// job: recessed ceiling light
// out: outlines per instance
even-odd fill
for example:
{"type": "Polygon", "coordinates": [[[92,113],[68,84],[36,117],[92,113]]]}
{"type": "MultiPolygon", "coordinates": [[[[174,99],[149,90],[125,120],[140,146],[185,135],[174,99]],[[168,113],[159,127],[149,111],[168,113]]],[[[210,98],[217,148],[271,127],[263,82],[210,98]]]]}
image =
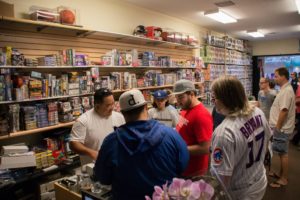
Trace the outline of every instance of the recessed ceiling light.
{"type": "Polygon", "coordinates": [[[247,31],[247,35],[248,34],[253,37],[256,38],[260,37],[264,37],[264,34],[258,31],[247,31]]]}
{"type": "Polygon", "coordinates": [[[219,22],[226,24],[229,23],[233,23],[237,22],[237,20],[229,15],[225,13],[224,12],[219,10],[214,10],[216,11],[209,11],[204,13],[204,15],[219,22]]]}

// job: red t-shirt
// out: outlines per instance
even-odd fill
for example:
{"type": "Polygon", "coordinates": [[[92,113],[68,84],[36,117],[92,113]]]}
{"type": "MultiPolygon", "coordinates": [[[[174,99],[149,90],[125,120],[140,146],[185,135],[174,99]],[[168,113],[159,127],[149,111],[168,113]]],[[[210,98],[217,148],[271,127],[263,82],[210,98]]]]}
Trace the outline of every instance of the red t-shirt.
{"type": "MultiPolygon", "coordinates": [[[[208,110],[204,107],[202,103],[196,106],[189,110],[185,110],[181,111],[179,121],[176,127],[176,129],[185,141],[188,146],[191,145],[197,144],[202,142],[206,142],[211,140],[213,129],[213,124],[212,117],[208,110]]],[[[184,173],[181,175],[185,176],[189,176],[202,175],[206,172],[208,168],[209,154],[204,155],[191,155],[188,166],[184,173]]]]}

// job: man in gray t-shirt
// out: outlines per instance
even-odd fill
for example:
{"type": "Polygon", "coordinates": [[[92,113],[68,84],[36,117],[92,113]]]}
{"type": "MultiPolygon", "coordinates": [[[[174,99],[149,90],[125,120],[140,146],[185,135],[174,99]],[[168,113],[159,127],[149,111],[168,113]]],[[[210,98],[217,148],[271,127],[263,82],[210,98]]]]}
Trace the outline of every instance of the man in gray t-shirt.
{"type": "Polygon", "coordinates": [[[276,94],[274,91],[270,90],[269,84],[269,80],[266,78],[261,78],[259,83],[260,89],[260,90],[258,94],[258,107],[263,111],[265,115],[267,120],[269,120],[269,117],[270,109],[276,96],[276,94]]]}

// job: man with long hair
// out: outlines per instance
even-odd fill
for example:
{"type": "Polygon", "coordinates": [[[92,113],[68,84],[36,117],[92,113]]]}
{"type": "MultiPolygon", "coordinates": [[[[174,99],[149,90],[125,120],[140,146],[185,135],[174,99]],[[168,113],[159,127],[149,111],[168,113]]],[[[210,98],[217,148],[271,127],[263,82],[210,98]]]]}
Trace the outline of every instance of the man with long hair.
{"type": "Polygon", "coordinates": [[[250,105],[247,98],[242,84],[237,78],[230,76],[225,76],[215,80],[212,85],[212,96],[217,111],[225,116],[224,120],[215,130],[213,134],[212,145],[211,166],[220,177],[232,198],[235,199],[251,199],[255,200],[262,199],[267,185],[267,180],[264,165],[264,158],[268,144],[268,141],[271,136],[271,131],[264,114],[261,110],[250,105]]]}

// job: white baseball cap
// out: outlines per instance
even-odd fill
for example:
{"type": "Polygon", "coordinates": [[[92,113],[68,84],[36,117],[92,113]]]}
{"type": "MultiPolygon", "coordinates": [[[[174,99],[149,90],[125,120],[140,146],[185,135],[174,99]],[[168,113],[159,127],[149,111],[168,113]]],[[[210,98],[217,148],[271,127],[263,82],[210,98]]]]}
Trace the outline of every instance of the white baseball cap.
{"type": "Polygon", "coordinates": [[[174,84],[173,91],[172,95],[175,95],[182,94],[188,91],[195,91],[195,86],[193,82],[188,80],[183,79],[178,81],[174,84]]]}
{"type": "Polygon", "coordinates": [[[146,104],[147,104],[143,95],[140,90],[134,89],[127,91],[122,94],[119,99],[119,102],[121,111],[128,111],[142,106],[146,104]]]}

